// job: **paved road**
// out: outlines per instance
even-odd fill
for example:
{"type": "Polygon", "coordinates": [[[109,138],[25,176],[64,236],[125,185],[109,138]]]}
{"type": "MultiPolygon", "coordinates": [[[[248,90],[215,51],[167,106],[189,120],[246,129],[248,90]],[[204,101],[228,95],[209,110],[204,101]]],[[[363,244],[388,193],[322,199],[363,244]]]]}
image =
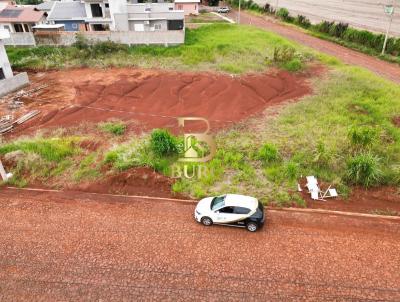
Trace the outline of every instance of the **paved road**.
{"type": "MultiPolygon", "coordinates": [[[[294,27],[285,25],[273,18],[266,16],[255,16],[246,12],[242,12],[241,17],[241,24],[248,24],[259,27],[266,30],[274,32],[280,35],[321,52],[336,57],[345,63],[352,65],[356,65],[367,69],[379,75],[400,84],[400,66],[397,64],[390,63],[345,47],[341,46],[340,45],[311,36],[294,27]]],[[[237,20],[237,12],[233,11],[228,15],[232,20],[237,20]]]]}
{"type": "Polygon", "coordinates": [[[351,218],[332,215],[289,213],[278,211],[268,212],[268,224],[259,232],[253,234],[241,229],[214,226],[207,228],[196,223],[192,217],[194,206],[190,204],[93,196],[85,194],[19,193],[1,190],[0,195],[0,301],[106,301],[161,300],[258,301],[400,301],[400,223],[381,219],[351,218]]]}
{"type": "MultiPolygon", "coordinates": [[[[255,0],[255,2],[261,5],[268,3],[275,7],[284,7],[288,9],[293,16],[301,14],[307,16],[311,21],[316,23],[324,20],[345,22],[350,24],[355,27],[385,33],[388,25],[388,17],[384,14],[383,4],[392,3],[392,0],[327,0],[323,1],[319,0],[255,0]]],[[[396,36],[400,36],[400,13],[399,2],[396,2],[398,6],[394,16],[391,33],[396,36]]]]}

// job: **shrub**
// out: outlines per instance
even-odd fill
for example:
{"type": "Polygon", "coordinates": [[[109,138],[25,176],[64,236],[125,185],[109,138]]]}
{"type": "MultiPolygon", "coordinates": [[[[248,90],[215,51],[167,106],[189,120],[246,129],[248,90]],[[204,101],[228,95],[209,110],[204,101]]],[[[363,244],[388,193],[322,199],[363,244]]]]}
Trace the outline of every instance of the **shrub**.
{"type": "Polygon", "coordinates": [[[151,133],[150,144],[151,148],[154,153],[158,156],[167,156],[171,155],[178,154],[178,149],[177,142],[176,138],[172,135],[167,130],[163,129],[156,129],[151,133]]]}
{"type": "Polygon", "coordinates": [[[346,176],[349,182],[353,184],[364,185],[362,186],[369,187],[379,183],[382,174],[379,165],[379,158],[369,153],[363,153],[365,154],[360,154],[353,157],[348,160],[347,167],[346,176]]]}
{"type": "Polygon", "coordinates": [[[311,24],[310,20],[306,17],[302,15],[298,15],[294,20],[294,23],[304,28],[308,28],[312,25],[311,24]]]}
{"type": "Polygon", "coordinates": [[[96,43],[91,46],[93,55],[102,55],[109,54],[117,52],[127,52],[128,50],[128,46],[123,44],[119,44],[111,41],[103,41],[105,42],[100,42],[96,43]]]}
{"type": "Polygon", "coordinates": [[[294,59],[296,52],[295,48],[294,48],[290,46],[284,46],[280,47],[275,47],[274,50],[273,57],[273,61],[277,63],[285,63],[290,61],[293,59],[294,59]]]}
{"type": "Polygon", "coordinates": [[[285,168],[285,175],[287,179],[287,180],[292,181],[296,180],[298,178],[299,174],[299,166],[297,163],[290,161],[286,163],[285,168]]]}
{"type": "Polygon", "coordinates": [[[264,163],[268,163],[275,162],[279,161],[280,157],[279,151],[278,150],[276,146],[272,144],[267,143],[263,145],[258,152],[258,158],[264,162],[264,163]]]}
{"type": "Polygon", "coordinates": [[[368,127],[362,127],[354,128],[356,127],[352,128],[351,128],[348,134],[350,141],[351,145],[356,149],[363,149],[371,147],[375,141],[377,137],[377,133],[376,130],[368,127]]]}
{"type": "Polygon", "coordinates": [[[288,10],[285,8],[281,8],[276,12],[276,16],[285,21],[289,20],[290,15],[288,10]]]}
{"type": "Polygon", "coordinates": [[[275,9],[268,3],[267,2],[263,8],[263,12],[271,14],[275,14],[275,9]]]}
{"type": "Polygon", "coordinates": [[[304,66],[302,62],[299,58],[295,58],[283,64],[282,67],[287,70],[293,72],[299,71],[299,70],[303,69],[304,66]]]}
{"type": "Polygon", "coordinates": [[[333,36],[340,38],[343,36],[348,27],[348,25],[349,24],[340,22],[341,23],[335,24],[333,24],[330,28],[329,33],[332,37],[333,36]]]}
{"type": "Polygon", "coordinates": [[[334,22],[324,21],[323,21],[316,25],[316,29],[320,32],[329,34],[331,30],[331,28],[334,24],[334,22]]]}
{"type": "Polygon", "coordinates": [[[331,152],[329,152],[323,142],[318,142],[316,149],[314,153],[314,157],[313,161],[316,165],[318,167],[328,167],[330,163],[332,156],[331,152]]]}
{"type": "Polygon", "coordinates": [[[89,48],[89,44],[87,40],[83,35],[78,33],[76,36],[76,41],[71,45],[81,50],[87,49],[89,48]]]}
{"type": "Polygon", "coordinates": [[[124,123],[120,122],[106,122],[100,124],[99,127],[102,131],[110,133],[116,135],[122,135],[124,134],[126,130],[126,126],[124,123]]]}

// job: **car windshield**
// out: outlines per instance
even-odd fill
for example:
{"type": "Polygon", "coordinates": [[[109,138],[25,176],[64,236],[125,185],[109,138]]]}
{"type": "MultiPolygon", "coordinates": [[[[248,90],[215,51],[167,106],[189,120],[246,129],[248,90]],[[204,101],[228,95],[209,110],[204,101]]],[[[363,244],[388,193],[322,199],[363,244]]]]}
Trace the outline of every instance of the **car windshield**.
{"type": "Polygon", "coordinates": [[[224,206],[225,195],[221,196],[220,196],[213,198],[213,199],[211,203],[211,210],[214,210],[222,207],[223,206],[224,206]]]}

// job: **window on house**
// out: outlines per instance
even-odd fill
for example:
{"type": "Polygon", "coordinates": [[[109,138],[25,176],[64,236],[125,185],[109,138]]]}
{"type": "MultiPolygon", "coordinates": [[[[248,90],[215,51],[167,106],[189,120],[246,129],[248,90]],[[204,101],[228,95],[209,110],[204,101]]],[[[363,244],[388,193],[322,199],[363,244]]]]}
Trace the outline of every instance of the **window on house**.
{"type": "Polygon", "coordinates": [[[30,31],[29,28],[28,24],[24,24],[23,27],[24,25],[25,32],[29,32],[30,31]]]}
{"type": "Polygon", "coordinates": [[[6,25],[4,25],[4,29],[7,30],[11,32],[10,26],[6,25]]]}
{"type": "Polygon", "coordinates": [[[169,10],[172,11],[174,9],[171,7],[169,7],[169,10]]]}
{"type": "Polygon", "coordinates": [[[109,3],[105,3],[105,8],[109,8],[109,3]]]}
{"type": "Polygon", "coordinates": [[[72,23],[71,27],[74,29],[78,29],[78,24],[76,23],[72,23]]]}
{"type": "Polygon", "coordinates": [[[155,24],[155,27],[154,25],[155,30],[161,30],[162,27],[161,24],[155,24]]]}
{"type": "Polygon", "coordinates": [[[145,12],[151,12],[151,8],[145,8],[145,12]]]}
{"type": "Polygon", "coordinates": [[[14,24],[14,28],[15,32],[23,32],[23,28],[22,24],[14,24]]]}
{"type": "Polygon", "coordinates": [[[183,10],[183,5],[181,4],[178,5],[178,10],[183,10]]]}
{"type": "Polygon", "coordinates": [[[94,4],[90,4],[91,8],[92,16],[95,17],[103,17],[102,9],[100,5],[101,4],[95,3],[94,4]]]}
{"type": "Polygon", "coordinates": [[[6,79],[5,78],[5,76],[2,68],[0,68],[0,80],[6,79]]]}
{"type": "Polygon", "coordinates": [[[168,20],[167,26],[168,30],[183,30],[184,25],[183,20],[168,20]]]}

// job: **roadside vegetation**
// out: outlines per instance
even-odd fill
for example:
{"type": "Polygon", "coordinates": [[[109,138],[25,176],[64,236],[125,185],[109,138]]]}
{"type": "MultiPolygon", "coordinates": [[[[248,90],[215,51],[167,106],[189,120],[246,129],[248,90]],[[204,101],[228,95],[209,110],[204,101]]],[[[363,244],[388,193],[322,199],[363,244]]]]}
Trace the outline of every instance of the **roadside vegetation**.
{"type": "MultiPolygon", "coordinates": [[[[331,41],[346,47],[360,51],[369,55],[376,56],[384,60],[391,62],[400,63],[400,38],[389,37],[386,48],[385,55],[381,56],[385,35],[383,34],[379,34],[366,30],[361,30],[351,27],[348,23],[323,21],[317,24],[312,24],[308,18],[302,15],[292,16],[286,8],[281,8],[277,11],[274,10],[272,6],[267,3],[263,8],[251,0],[247,1],[246,0],[241,2],[241,7],[257,14],[266,14],[277,17],[282,21],[288,23],[301,27],[310,34],[319,38],[331,41]]],[[[237,7],[239,0],[227,0],[232,6],[237,7]]]]}
{"type": "Polygon", "coordinates": [[[247,72],[256,72],[264,71],[269,65],[274,56],[275,49],[281,47],[296,49],[296,53],[301,54],[303,59],[312,57],[311,53],[304,48],[277,35],[253,27],[228,24],[213,24],[190,30],[186,29],[186,39],[184,45],[167,47],[161,46],[134,46],[130,47],[110,42],[91,44],[81,37],[72,47],[58,47],[42,46],[30,48],[22,47],[7,47],[7,52],[13,68],[22,69],[52,69],[74,67],[105,67],[109,66],[120,67],[132,66],[144,68],[159,68],[183,70],[209,70],[226,72],[236,74],[247,72]]]}

